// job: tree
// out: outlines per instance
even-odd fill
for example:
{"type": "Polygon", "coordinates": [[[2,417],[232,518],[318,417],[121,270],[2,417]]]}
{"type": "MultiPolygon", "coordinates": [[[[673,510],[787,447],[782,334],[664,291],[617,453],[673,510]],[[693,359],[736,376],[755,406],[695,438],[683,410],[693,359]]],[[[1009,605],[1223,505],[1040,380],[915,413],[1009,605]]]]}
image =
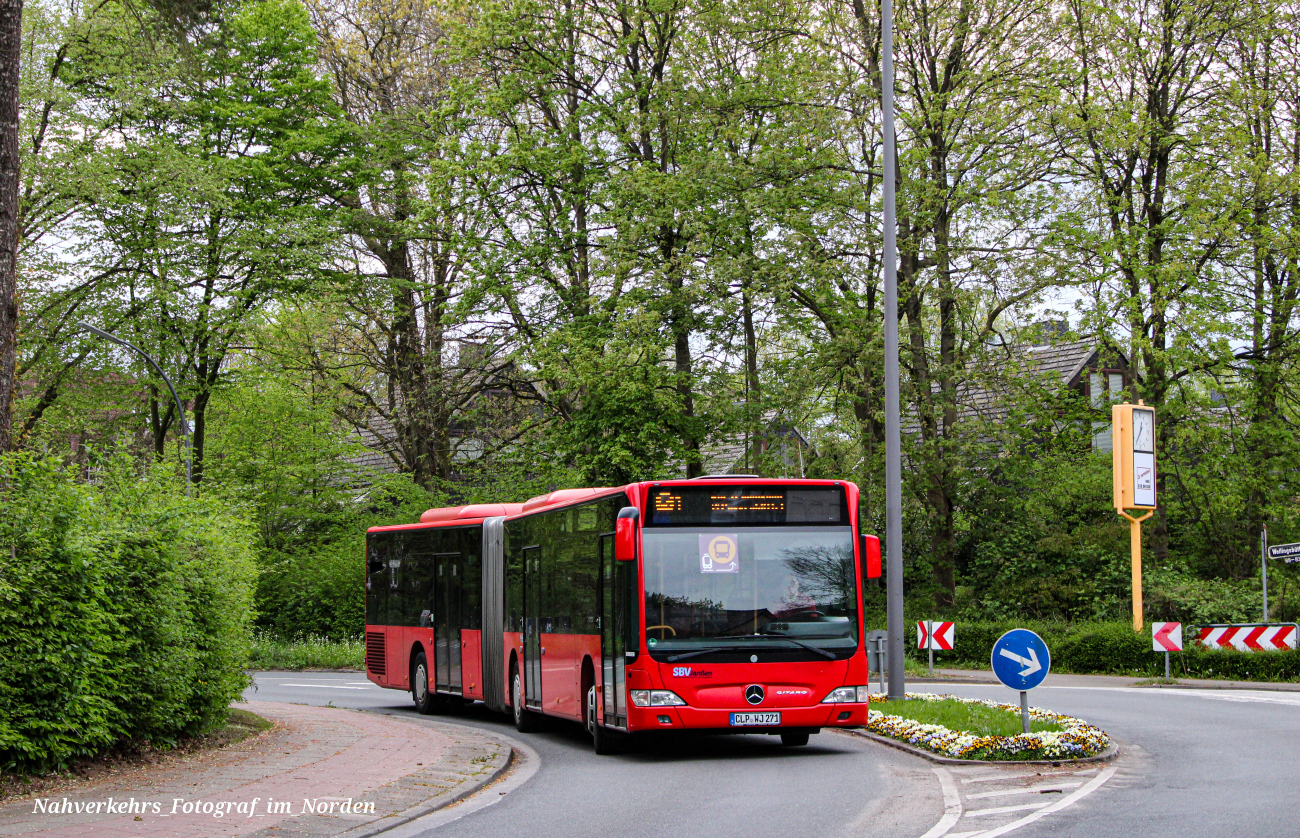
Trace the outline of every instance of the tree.
{"type": "Polygon", "coordinates": [[[22,0],[0,0],[0,453],[13,448],[12,425],[12,408],[17,387],[16,360],[19,310],[17,292],[17,259],[19,236],[18,194],[21,175],[19,151],[19,93],[22,40],[22,0]]]}
{"type": "MultiPolygon", "coordinates": [[[[1135,398],[1142,398],[1161,413],[1159,446],[1163,452],[1181,417],[1171,391],[1181,382],[1227,361],[1218,321],[1203,316],[1217,291],[1219,260],[1227,254],[1232,211],[1221,190],[1216,111],[1223,106],[1217,78],[1223,39],[1240,21],[1234,4],[1211,0],[1182,3],[1130,0],[1119,5],[1073,0],[1063,21],[1062,43],[1074,73],[1062,87],[1056,119],[1063,152],[1091,202],[1082,206],[1071,247],[1075,259],[1094,284],[1091,327],[1131,359],[1135,398]]],[[[1157,511],[1151,541],[1157,563],[1168,556],[1168,511],[1164,504],[1157,511]]],[[[1161,492],[1168,480],[1168,469],[1159,474],[1161,492]]]]}
{"type": "MultiPolygon", "coordinates": [[[[273,299],[305,290],[326,231],[316,206],[320,179],[335,145],[319,125],[330,109],[326,86],[311,71],[316,44],[303,8],[286,0],[262,0],[235,10],[202,38],[188,61],[163,42],[141,45],[135,18],[125,14],[108,17],[76,49],[67,71],[77,87],[111,115],[116,135],[98,152],[112,161],[106,168],[109,186],[78,219],[83,240],[103,242],[92,255],[104,276],[100,317],[121,320],[128,335],[176,372],[175,380],[192,400],[195,481],[203,478],[208,406],[251,319],[273,299]]],[[[155,449],[161,454],[166,434],[176,420],[175,407],[150,376],[150,423],[155,449]]]]}

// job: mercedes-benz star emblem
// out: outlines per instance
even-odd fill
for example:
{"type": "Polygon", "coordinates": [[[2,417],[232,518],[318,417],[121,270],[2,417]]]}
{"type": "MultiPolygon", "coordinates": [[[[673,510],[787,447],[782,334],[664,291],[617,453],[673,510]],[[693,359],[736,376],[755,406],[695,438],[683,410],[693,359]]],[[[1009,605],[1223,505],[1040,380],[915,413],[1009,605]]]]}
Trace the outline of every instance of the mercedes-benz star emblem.
{"type": "Polygon", "coordinates": [[[746,689],[744,694],[746,701],[752,705],[757,705],[762,703],[765,697],[765,692],[763,687],[759,685],[749,685],[746,689]]]}

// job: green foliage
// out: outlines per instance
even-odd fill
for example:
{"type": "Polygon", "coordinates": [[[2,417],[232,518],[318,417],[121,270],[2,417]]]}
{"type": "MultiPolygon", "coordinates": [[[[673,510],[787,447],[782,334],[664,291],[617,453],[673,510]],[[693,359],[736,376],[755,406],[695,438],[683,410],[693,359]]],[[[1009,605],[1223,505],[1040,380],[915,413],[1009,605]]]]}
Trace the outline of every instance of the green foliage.
{"type": "Polygon", "coordinates": [[[0,581],[0,642],[8,651],[0,666],[0,766],[25,770],[49,770],[131,739],[166,745],[222,723],[228,705],[248,683],[245,672],[255,570],[250,526],[217,500],[186,498],[176,478],[160,468],[142,474],[126,457],[107,458],[93,485],[75,482],[72,472],[55,461],[20,454],[0,458],[0,581]]]}
{"type": "Polygon", "coordinates": [[[253,637],[249,664],[250,669],[292,670],[315,669],[336,669],[360,671],[364,669],[364,651],[363,642],[360,638],[336,639],[315,635],[308,635],[285,640],[263,631],[257,631],[253,637]]]}
{"type": "MultiPolygon", "coordinates": [[[[999,636],[1014,628],[1025,628],[1036,632],[1043,638],[1052,654],[1051,669],[1055,672],[1082,674],[1107,674],[1141,676],[1164,676],[1164,654],[1153,651],[1149,625],[1143,633],[1134,632],[1130,622],[1073,623],[1026,620],[993,622],[957,622],[955,650],[936,653],[936,666],[953,666],[989,669],[991,649],[999,636]]],[[[1300,681],[1300,651],[1244,652],[1204,648],[1195,643],[1194,624],[1184,623],[1184,652],[1171,654],[1174,677],[1201,678],[1221,678],[1267,681],[1300,681]]],[[[915,627],[912,623],[907,632],[908,656],[914,659],[924,659],[926,652],[916,649],[915,627]]]]}

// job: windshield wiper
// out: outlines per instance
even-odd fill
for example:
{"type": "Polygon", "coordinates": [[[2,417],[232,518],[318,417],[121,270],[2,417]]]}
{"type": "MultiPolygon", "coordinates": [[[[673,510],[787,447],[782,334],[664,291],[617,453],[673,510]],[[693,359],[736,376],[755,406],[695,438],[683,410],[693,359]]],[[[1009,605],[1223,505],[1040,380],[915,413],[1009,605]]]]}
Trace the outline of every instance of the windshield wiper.
{"type": "MultiPolygon", "coordinates": [[[[696,656],[718,652],[731,651],[756,651],[762,647],[744,646],[718,646],[693,650],[670,656],[664,659],[669,662],[674,662],[696,656]]],[[[798,646],[821,655],[830,660],[836,660],[836,655],[828,651],[786,636],[774,634],[751,634],[738,637],[772,637],[788,641],[798,646]]]]}
{"type": "Polygon", "coordinates": [[[826,658],[832,660],[836,660],[836,655],[826,650],[785,635],[775,634],[770,634],[766,635],[756,635],[759,636],[766,636],[777,637],[795,644],[803,648],[814,652],[821,655],[826,658]]]}
{"type": "Polygon", "coordinates": [[[708,648],[698,649],[670,656],[665,659],[668,662],[674,662],[701,655],[718,652],[729,651],[744,651],[745,649],[741,647],[710,647],[708,648]]]}

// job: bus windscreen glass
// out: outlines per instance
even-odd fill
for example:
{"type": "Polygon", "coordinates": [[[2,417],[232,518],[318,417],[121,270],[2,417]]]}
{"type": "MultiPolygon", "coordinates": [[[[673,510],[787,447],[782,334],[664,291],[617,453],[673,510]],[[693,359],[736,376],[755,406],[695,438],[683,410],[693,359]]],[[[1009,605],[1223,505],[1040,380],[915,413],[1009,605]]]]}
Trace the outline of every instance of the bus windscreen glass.
{"type": "Polygon", "coordinates": [[[856,584],[852,530],[847,526],[789,526],[731,527],[645,527],[643,537],[647,649],[657,658],[669,660],[687,653],[723,655],[719,660],[738,655],[747,660],[751,651],[780,651],[798,659],[846,658],[857,648],[856,584]]]}
{"type": "Polygon", "coordinates": [[[647,526],[693,526],[727,524],[761,525],[804,524],[848,524],[848,517],[844,490],[838,486],[725,486],[668,486],[651,488],[649,495],[649,512],[647,526]]]}

